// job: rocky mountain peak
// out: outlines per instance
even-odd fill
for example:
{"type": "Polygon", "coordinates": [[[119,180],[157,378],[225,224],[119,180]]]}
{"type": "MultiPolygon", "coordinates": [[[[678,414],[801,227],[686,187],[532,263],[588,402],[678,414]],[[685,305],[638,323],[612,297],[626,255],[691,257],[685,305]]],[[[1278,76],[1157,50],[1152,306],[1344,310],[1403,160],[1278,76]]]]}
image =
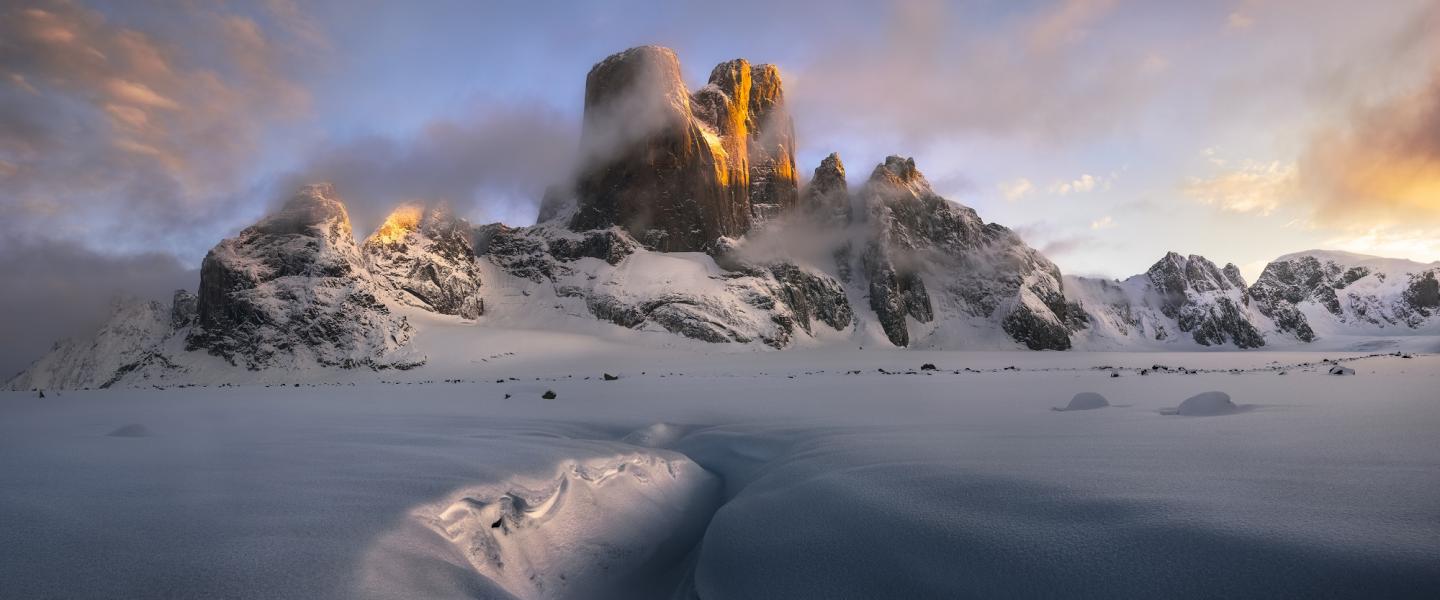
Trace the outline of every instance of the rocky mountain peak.
{"type": "Polygon", "coordinates": [[[898,186],[905,187],[921,183],[928,185],[923,176],[917,169],[913,158],[890,155],[873,170],[870,179],[870,183],[886,183],[898,186]]]}
{"type": "Polygon", "coordinates": [[[808,213],[828,217],[835,221],[846,222],[850,220],[851,208],[844,165],[838,153],[832,153],[820,161],[820,165],[816,167],[805,191],[804,207],[808,213]]]}
{"type": "MultiPolygon", "coordinates": [[[[749,231],[754,222],[767,220],[796,204],[799,190],[795,180],[793,123],[784,108],[779,72],[771,65],[752,66],[745,58],[726,61],[713,69],[708,83],[692,95],[686,91],[675,52],[656,46],[645,46],[618,53],[597,64],[587,77],[582,145],[585,162],[575,187],[578,209],[570,227],[580,231],[619,225],[638,240],[660,251],[698,251],[722,237],[738,237],[749,231]]],[[[559,213],[548,209],[545,216],[559,213]]]]}
{"type": "Polygon", "coordinates": [[[203,260],[197,304],[197,326],[186,342],[190,349],[202,349],[253,369],[307,361],[327,366],[400,367],[418,362],[401,351],[413,331],[405,319],[394,316],[376,297],[381,288],[370,275],[351,231],[348,215],[332,185],[305,186],[274,213],[214,247],[203,260]]]}
{"type": "Polygon", "coordinates": [[[251,227],[260,232],[277,235],[292,234],[306,234],[310,228],[322,226],[332,227],[346,235],[350,235],[351,229],[350,221],[344,204],[340,202],[332,184],[328,183],[320,183],[303,186],[276,211],[268,215],[251,227]]]}
{"type": "Polygon", "coordinates": [[[1241,348],[1261,347],[1265,343],[1249,311],[1250,299],[1237,267],[1229,263],[1223,271],[1208,259],[1199,255],[1183,256],[1175,252],[1169,252],[1148,270],[1144,276],[1159,294],[1160,311],[1164,316],[1174,320],[1180,331],[1190,333],[1194,340],[1201,345],[1214,345],[1232,343],[1241,348]]]}

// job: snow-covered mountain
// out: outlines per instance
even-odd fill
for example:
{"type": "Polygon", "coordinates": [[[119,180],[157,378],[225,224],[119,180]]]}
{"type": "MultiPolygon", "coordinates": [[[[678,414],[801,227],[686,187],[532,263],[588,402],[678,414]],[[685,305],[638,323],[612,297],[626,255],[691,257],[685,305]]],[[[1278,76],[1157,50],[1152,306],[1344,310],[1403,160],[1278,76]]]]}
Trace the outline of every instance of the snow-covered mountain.
{"type": "MultiPolygon", "coordinates": [[[[304,187],[276,212],[212,248],[202,263],[197,309],[198,320],[188,339],[187,349],[202,350],[249,369],[314,365],[328,367],[408,368],[423,363],[424,358],[407,346],[413,328],[381,300],[387,286],[370,272],[354,239],[346,208],[329,183],[304,187]]],[[[404,282],[389,281],[391,287],[399,288],[404,282]]]]}
{"type": "Polygon", "coordinates": [[[1440,332],[1440,262],[1428,264],[1342,252],[1313,250],[1283,256],[1268,264],[1250,291],[1259,312],[1273,319],[1276,329],[1306,343],[1328,335],[1399,335],[1440,332]]]}
{"type": "Polygon", "coordinates": [[[1106,349],[1189,346],[1229,346],[1243,349],[1265,346],[1263,332],[1267,325],[1263,316],[1253,309],[1248,289],[1237,267],[1229,263],[1222,269],[1203,256],[1183,256],[1171,251],[1145,273],[1120,281],[1075,277],[1065,277],[1065,288],[1084,313],[1084,328],[1076,334],[1077,345],[1086,348],[1106,349]]]}
{"type": "Polygon", "coordinates": [[[890,155],[854,187],[838,154],[826,156],[802,190],[794,174],[794,135],[778,70],[739,59],[717,65],[703,89],[689,93],[672,50],[643,46],[611,56],[591,69],[586,84],[582,169],[545,192],[535,226],[473,225],[441,206],[401,205],[362,243],[357,243],[342,199],[330,184],[306,186],[264,219],[216,245],[204,259],[197,294],[179,291],[171,304],[123,302],[92,339],[64,341],[8,385],[13,388],[96,387],[156,382],[223,381],[236,372],[271,382],[316,369],[422,369],[429,356],[497,351],[462,342],[476,327],[576,332],[634,343],[768,349],[823,345],[941,349],[1173,349],[1287,347],[1343,336],[1440,335],[1440,266],[1331,252],[1307,252],[1279,258],[1249,287],[1232,263],[1221,268],[1203,256],[1168,253],[1145,273],[1118,281],[1068,276],[1012,231],[936,194],[912,159],[890,155]]]}

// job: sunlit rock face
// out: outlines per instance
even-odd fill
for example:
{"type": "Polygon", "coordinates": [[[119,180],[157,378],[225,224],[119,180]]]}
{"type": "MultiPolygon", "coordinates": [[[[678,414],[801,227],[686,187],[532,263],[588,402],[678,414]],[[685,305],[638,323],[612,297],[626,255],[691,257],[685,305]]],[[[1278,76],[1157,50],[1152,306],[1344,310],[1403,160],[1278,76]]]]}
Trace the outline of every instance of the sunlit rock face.
{"type": "MultiPolygon", "coordinates": [[[[1064,297],[1059,269],[1004,226],[984,223],[973,210],[938,196],[911,159],[892,156],[876,167],[861,193],[870,238],[860,262],[867,281],[871,305],[891,342],[898,346],[911,345],[915,338],[908,321],[924,324],[939,320],[941,329],[997,325],[1011,339],[1031,349],[1068,349],[1072,330],[1080,326],[1078,312],[1064,297]]],[[[963,340],[936,340],[950,346],[963,340]]]]}
{"type": "MultiPolygon", "coordinates": [[[[716,65],[706,85],[691,95],[684,84],[676,54],[667,48],[646,45],[618,53],[595,65],[587,76],[582,143],[582,165],[575,189],[578,207],[570,225],[579,231],[619,225],[647,246],[660,251],[699,251],[719,237],[740,237],[757,222],[773,218],[797,204],[798,192],[795,175],[793,122],[785,109],[779,72],[773,65],[753,65],[741,58],[716,65]]],[[[544,216],[552,217],[560,211],[547,208],[544,216]]]]}
{"type": "Polygon", "coordinates": [[[790,211],[798,202],[798,189],[795,161],[795,134],[793,121],[785,104],[782,81],[777,67],[769,64],[752,66],[748,121],[749,141],[750,193],[749,197],[753,218],[760,222],[770,221],[790,211]]]}
{"type": "Polygon", "coordinates": [[[671,49],[645,45],[612,56],[594,66],[587,77],[581,146],[583,164],[577,187],[578,211],[571,224],[578,231],[618,225],[649,246],[662,251],[696,251],[720,236],[740,236],[749,229],[748,206],[735,206],[731,177],[734,172],[722,140],[712,124],[703,123],[692,114],[690,96],[682,80],[678,60],[671,49]]]}
{"type": "Polygon", "coordinates": [[[330,184],[307,186],[285,203],[281,209],[214,247],[202,262],[196,328],[187,341],[189,349],[203,349],[249,368],[321,366],[390,368],[406,368],[424,361],[405,350],[413,328],[379,300],[385,289],[366,270],[362,254],[353,237],[347,213],[330,184]]]}
{"type": "Polygon", "coordinates": [[[444,207],[425,208],[417,205],[405,205],[396,209],[366,241],[362,247],[368,267],[391,292],[397,300],[442,314],[456,315],[470,320],[484,314],[480,272],[475,262],[471,225],[444,207]]]}

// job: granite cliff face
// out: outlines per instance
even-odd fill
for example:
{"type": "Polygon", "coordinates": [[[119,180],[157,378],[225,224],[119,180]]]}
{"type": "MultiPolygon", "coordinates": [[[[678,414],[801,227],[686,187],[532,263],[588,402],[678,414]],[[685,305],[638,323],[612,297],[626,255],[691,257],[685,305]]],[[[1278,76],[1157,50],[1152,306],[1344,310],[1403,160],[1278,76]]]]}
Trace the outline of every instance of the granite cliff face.
{"type": "Polygon", "coordinates": [[[413,327],[379,300],[385,288],[370,275],[353,237],[347,211],[329,184],[307,186],[285,203],[281,209],[214,247],[203,260],[197,306],[197,326],[188,338],[189,349],[201,349],[251,369],[316,365],[333,367],[410,368],[424,361],[405,349],[413,327]]]}
{"type": "Polygon", "coordinates": [[[667,48],[644,46],[618,53],[597,64],[587,77],[581,148],[583,165],[575,187],[578,209],[570,225],[580,231],[618,225],[647,246],[660,251],[700,251],[720,237],[741,237],[758,221],[767,220],[794,204],[798,193],[794,174],[793,125],[784,108],[779,72],[771,65],[753,66],[742,58],[716,65],[706,85],[691,95],[683,82],[677,56],[667,48]]]}

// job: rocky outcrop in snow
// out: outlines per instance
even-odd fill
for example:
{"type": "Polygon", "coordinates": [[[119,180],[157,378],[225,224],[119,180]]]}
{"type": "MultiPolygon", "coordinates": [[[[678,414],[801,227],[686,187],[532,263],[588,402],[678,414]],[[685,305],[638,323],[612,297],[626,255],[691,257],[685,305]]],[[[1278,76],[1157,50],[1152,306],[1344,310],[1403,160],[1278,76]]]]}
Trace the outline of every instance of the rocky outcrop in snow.
{"type": "Polygon", "coordinates": [[[404,205],[392,212],[381,226],[364,242],[363,249],[368,268],[381,282],[392,290],[397,300],[443,314],[456,315],[469,320],[484,314],[484,301],[481,295],[481,279],[472,243],[473,230],[468,222],[453,215],[448,209],[441,207],[427,209],[417,205],[404,205]]]}
{"type": "Polygon", "coordinates": [[[202,262],[197,325],[187,341],[190,349],[202,349],[251,369],[314,365],[338,367],[407,368],[421,364],[424,359],[405,349],[413,330],[405,318],[395,315],[380,299],[386,288],[368,272],[359,247],[355,243],[346,210],[329,184],[306,186],[279,210],[214,247],[202,262]]]}

